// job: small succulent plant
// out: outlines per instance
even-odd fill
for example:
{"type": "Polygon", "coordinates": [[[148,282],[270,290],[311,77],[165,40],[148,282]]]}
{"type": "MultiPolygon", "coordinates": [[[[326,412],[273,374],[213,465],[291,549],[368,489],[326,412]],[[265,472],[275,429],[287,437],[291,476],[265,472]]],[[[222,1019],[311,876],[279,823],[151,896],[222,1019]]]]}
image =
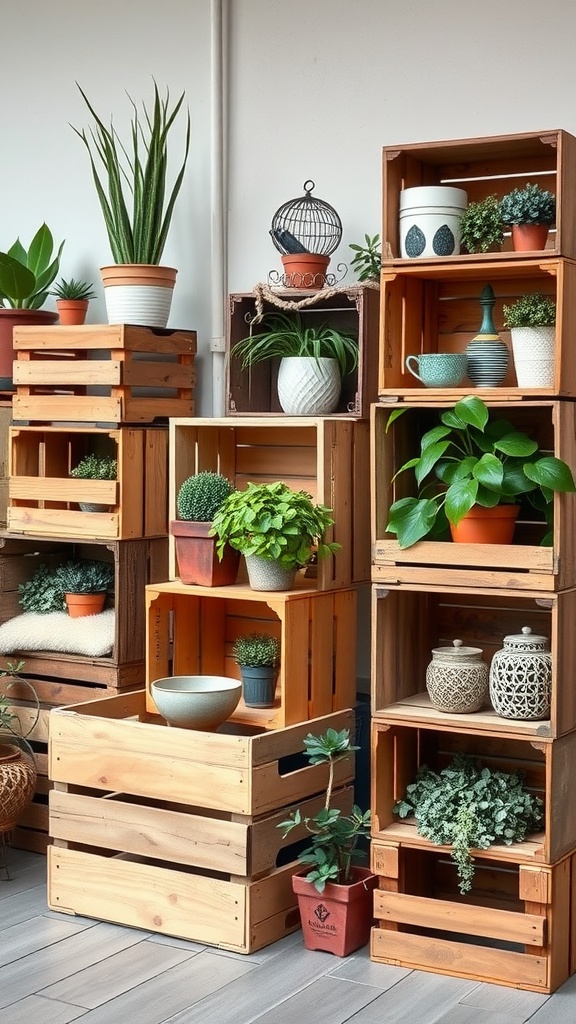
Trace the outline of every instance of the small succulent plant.
{"type": "Polygon", "coordinates": [[[177,498],[177,510],[179,519],[200,522],[208,522],[213,520],[216,513],[228,496],[233,492],[234,488],[228,479],[220,474],[209,471],[204,471],[185,479],[179,490],[177,498]]]}
{"type": "Polygon", "coordinates": [[[552,224],[555,218],[555,197],[553,193],[543,189],[536,183],[527,183],[526,187],[514,189],[502,198],[500,206],[502,221],[509,225],[532,224],[552,224]]]}
{"type": "Polygon", "coordinates": [[[93,289],[92,283],[79,280],[72,278],[68,280],[61,278],[54,286],[50,293],[57,298],[71,300],[89,300],[95,298],[96,294],[93,289]]]}
{"type": "Polygon", "coordinates": [[[233,647],[233,656],[238,665],[251,667],[270,666],[276,666],[279,662],[281,645],[279,639],[271,635],[254,632],[250,634],[237,637],[233,647]]]}

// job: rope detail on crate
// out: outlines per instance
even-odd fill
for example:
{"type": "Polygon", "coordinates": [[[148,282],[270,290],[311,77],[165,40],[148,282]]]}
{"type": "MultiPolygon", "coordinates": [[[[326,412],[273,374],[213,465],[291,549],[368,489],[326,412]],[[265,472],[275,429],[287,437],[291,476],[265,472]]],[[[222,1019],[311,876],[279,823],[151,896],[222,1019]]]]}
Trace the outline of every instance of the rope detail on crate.
{"type": "Polygon", "coordinates": [[[348,294],[355,289],[366,288],[380,289],[379,282],[367,281],[360,285],[346,286],[348,287],[337,286],[330,288],[322,288],[299,300],[289,300],[281,298],[278,293],[266,283],[259,283],[254,286],[253,292],[255,296],[256,314],[251,320],[251,324],[258,323],[263,317],[265,312],[264,307],[265,302],[284,310],[298,311],[312,306],[340,294],[348,294]]]}

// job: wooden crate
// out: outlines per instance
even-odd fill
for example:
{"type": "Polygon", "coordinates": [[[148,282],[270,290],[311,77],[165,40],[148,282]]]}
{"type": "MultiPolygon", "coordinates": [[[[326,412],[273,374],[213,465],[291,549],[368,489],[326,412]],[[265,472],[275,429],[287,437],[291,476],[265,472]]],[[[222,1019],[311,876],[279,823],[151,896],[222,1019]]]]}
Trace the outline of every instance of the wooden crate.
{"type": "Polygon", "coordinates": [[[573,686],[573,662],[571,644],[567,642],[576,619],[576,590],[543,596],[541,592],[512,594],[509,590],[436,587],[422,590],[419,584],[372,586],[372,714],[401,722],[449,724],[456,731],[462,727],[488,735],[500,735],[555,738],[576,729],[576,693],[573,686]],[[519,634],[525,625],[531,626],[533,634],[548,637],[552,656],[552,702],[549,720],[522,721],[503,718],[495,713],[488,702],[481,711],[471,714],[447,714],[433,707],[426,691],[426,669],[432,658],[431,648],[450,647],[455,639],[461,639],[466,645],[481,648],[487,666],[496,651],[502,648],[504,637],[510,634],[519,634]]]}
{"type": "Polygon", "coordinates": [[[517,259],[501,262],[494,258],[491,262],[448,265],[443,261],[431,262],[422,267],[421,261],[408,261],[383,270],[381,286],[382,300],[378,392],[382,400],[436,402],[456,401],[465,394],[477,393],[485,400],[506,400],[557,395],[572,398],[576,395],[576,366],[570,343],[572,326],[576,317],[576,261],[561,258],[517,259]],[[478,332],[481,320],[480,294],[488,281],[495,292],[494,322],[497,330],[511,352],[507,377],[500,387],[476,388],[470,382],[451,388],[428,388],[418,382],[405,366],[406,356],[440,352],[463,352],[478,332]],[[503,305],[510,305],[521,296],[536,292],[546,294],[556,301],[556,349],[554,382],[552,386],[529,389],[518,388],[509,331],[504,328],[503,305]]]}
{"type": "Polygon", "coordinates": [[[0,529],[5,529],[7,522],[8,496],[9,456],[9,431],[12,415],[11,402],[8,406],[0,404],[0,529]]]}
{"type": "Polygon", "coordinates": [[[168,427],[101,430],[87,428],[11,427],[10,432],[10,463],[8,529],[22,534],[64,537],[124,539],[167,535],[168,526],[168,427]],[[70,472],[89,452],[117,459],[117,480],[91,480],[71,477],[70,472]],[[87,512],[79,509],[78,502],[95,502],[110,506],[107,512],[87,512]]]}
{"type": "MultiPolygon", "coordinates": [[[[287,592],[257,592],[242,584],[209,588],[185,585],[176,581],[146,586],[147,616],[147,687],[154,680],[172,675],[211,674],[240,678],[240,672],[232,656],[233,643],[237,636],[254,632],[270,633],[281,640],[281,661],[274,707],[266,709],[248,708],[242,700],[232,717],[235,721],[270,729],[280,728],[353,706],[356,698],[356,624],[357,592],[353,589],[322,593],[302,588],[287,592]]],[[[155,705],[150,692],[147,698],[148,709],[155,712],[155,705]]]]}
{"type": "Polygon", "coordinates": [[[576,770],[576,732],[554,740],[483,735],[462,725],[458,733],[452,731],[453,721],[414,725],[382,717],[372,723],[372,835],[375,839],[428,849],[434,845],[418,834],[415,819],[399,819],[392,811],[393,805],[405,795],[406,786],[415,780],[419,766],[425,764],[437,772],[448,765],[458,752],[478,757],[484,766],[505,771],[522,770],[525,774],[525,787],[544,799],[544,829],[521,843],[492,846],[481,855],[513,863],[538,863],[553,864],[576,848],[576,809],[566,797],[576,770]]]}
{"type": "MultiPolygon", "coordinates": [[[[303,740],[309,731],[319,734],[330,728],[354,728],[351,710],[278,731],[248,734],[240,725],[227,724],[212,734],[169,727],[146,711],[144,691],[50,712],[49,773],[56,787],[51,795],[50,826],[55,844],[49,849],[48,899],[51,909],[83,915],[249,953],[300,927],[291,876],[301,865],[294,859],[281,863],[291,853],[293,839],[303,840],[303,830],[286,845],[275,827],[293,805],[320,808],[327,779],[326,765],[310,766],[302,756],[303,740]]],[[[337,805],[348,811],[352,800],[353,762],[337,764],[337,805]]]]}
{"type": "MultiPolygon", "coordinates": [[[[399,218],[399,198],[401,189],[424,185],[453,185],[465,189],[470,203],[494,194],[500,198],[514,188],[532,181],[556,194],[556,230],[551,232],[547,244],[547,254],[576,258],[576,210],[572,184],[576,173],[576,138],[561,129],[540,132],[403,145],[388,145],[383,148],[383,224],[382,237],[391,247],[387,258],[384,245],[385,264],[400,259],[399,218]]],[[[494,253],[447,257],[449,262],[471,260],[480,264],[494,259],[494,253]]],[[[500,259],[517,258],[511,251],[511,243],[508,235],[500,259]]]]}
{"type": "MultiPolygon", "coordinates": [[[[544,523],[536,521],[536,514],[521,511],[512,545],[469,544],[424,540],[406,549],[401,549],[395,537],[385,533],[390,505],[399,498],[416,495],[416,485],[413,473],[409,470],[390,483],[399,467],[420,452],[420,438],[431,427],[438,424],[440,411],[453,405],[445,401],[440,406],[430,407],[423,403],[412,403],[387,434],[385,430],[391,408],[377,405],[372,407],[372,529],[373,557],[372,580],[376,583],[419,582],[425,586],[488,587],[532,590],[559,591],[576,585],[576,538],[573,527],[576,510],[576,495],[557,493],[554,497],[554,534],[552,547],[539,546],[547,528],[544,523]]],[[[576,468],[576,406],[573,402],[551,401],[535,401],[512,403],[491,401],[486,403],[492,416],[505,419],[535,439],[541,449],[565,460],[574,472],[576,468]]]]}
{"type": "MultiPolygon", "coordinates": [[[[181,483],[189,476],[205,470],[220,472],[230,479],[236,489],[244,489],[249,481],[258,484],[281,480],[295,490],[305,489],[315,500],[333,509],[335,522],[326,537],[341,544],[339,552],[318,562],[316,586],[321,591],[366,582],[370,576],[369,523],[369,425],[367,421],[332,418],[286,417],[280,419],[247,417],[242,419],[221,418],[172,419],[169,430],[169,500],[170,518],[176,518],[176,499],[181,483]]],[[[173,537],[170,540],[170,579],[178,575],[173,537]]]]}
{"type": "Polygon", "coordinates": [[[554,992],[576,969],[573,941],[574,921],[574,886],[576,882],[576,854],[571,854],[552,866],[520,864],[511,870],[510,864],[478,855],[472,891],[464,897],[457,890],[455,869],[444,848],[428,851],[374,842],[371,851],[372,868],[380,877],[374,896],[374,908],[377,925],[372,929],[370,955],[371,961],[505,985],[515,988],[546,993],[554,992]]]}
{"type": "Polygon", "coordinates": [[[151,423],[157,419],[194,414],[194,405],[196,332],[112,324],[100,325],[33,327],[16,328],[14,332],[15,357],[13,378],[16,389],[13,401],[14,421],[110,424],[151,423]]]}
{"type": "MultiPolygon", "coordinates": [[[[342,288],[328,298],[320,298],[298,314],[304,323],[312,326],[327,323],[335,329],[353,332],[358,339],[359,360],[357,369],[343,379],[339,404],[335,414],[368,418],[371,401],[376,400],[375,375],[378,359],[379,290],[364,285],[355,285],[348,288],[342,288]]],[[[234,353],[235,345],[249,335],[251,323],[257,314],[256,296],[252,293],[230,294],[226,346],[226,415],[284,415],[277,397],[277,382],[279,359],[264,361],[242,371],[240,359],[234,353]]],[[[310,297],[310,292],[298,292],[290,289],[279,294],[281,301],[298,301],[310,297]]],[[[291,312],[283,310],[269,301],[263,301],[264,314],[281,312],[289,316],[291,312]]],[[[259,333],[259,326],[255,323],[252,329],[254,336],[259,333]]]]}

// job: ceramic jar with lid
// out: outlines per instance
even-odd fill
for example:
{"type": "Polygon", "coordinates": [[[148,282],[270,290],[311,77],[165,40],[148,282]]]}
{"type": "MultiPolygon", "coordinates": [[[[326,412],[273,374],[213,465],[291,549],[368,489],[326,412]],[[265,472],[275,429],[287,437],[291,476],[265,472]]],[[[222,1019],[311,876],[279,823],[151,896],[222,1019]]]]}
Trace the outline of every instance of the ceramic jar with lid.
{"type": "Polygon", "coordinates": [[[496,713],[504,718],[527,720],[548,718],[550,713],[552,677],[552,659],[548,644],[548,639],[544,636],[534,635],[530,627],[524,626],[521,634],[505,636],[502,650],[495,652],[491,663],[489,682],[491,702],[496,713]]]}
{"type": "Polygon", "coordinates": [[[426,684],[432,705],[441,712],[462,714],[476,712],[488,701],[488,666],[482,659],[482,649],[464,646],[461,639],[455,639],[452,647],[440,647],[432,650],[432,660],[426,670],[426,684]]]}

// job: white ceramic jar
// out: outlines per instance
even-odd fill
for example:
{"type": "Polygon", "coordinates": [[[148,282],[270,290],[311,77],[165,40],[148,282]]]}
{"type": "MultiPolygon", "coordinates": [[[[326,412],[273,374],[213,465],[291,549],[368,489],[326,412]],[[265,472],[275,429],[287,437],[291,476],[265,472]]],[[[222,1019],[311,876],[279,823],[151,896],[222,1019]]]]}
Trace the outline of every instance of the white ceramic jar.
{"type": "Polygon", "coordinates": [[[447,186],[417,186],[400,191],[400,245],[402,258],[444,257],[459,254],[461,234],[460,225],[462,215],[467,206],[467,193],[463,189],[447,186]]]}
{"type": "Polygon", "coordinates": [[[552,659],[546,636],[533,635],[530,627],[523,627],[521,634],[505,636],[502,650],[495,652],[491,662],[489,682],[491,703],[497,714],[508,719],[533,720],[548,718],[550,713],[552,680],[552,659]]]}

